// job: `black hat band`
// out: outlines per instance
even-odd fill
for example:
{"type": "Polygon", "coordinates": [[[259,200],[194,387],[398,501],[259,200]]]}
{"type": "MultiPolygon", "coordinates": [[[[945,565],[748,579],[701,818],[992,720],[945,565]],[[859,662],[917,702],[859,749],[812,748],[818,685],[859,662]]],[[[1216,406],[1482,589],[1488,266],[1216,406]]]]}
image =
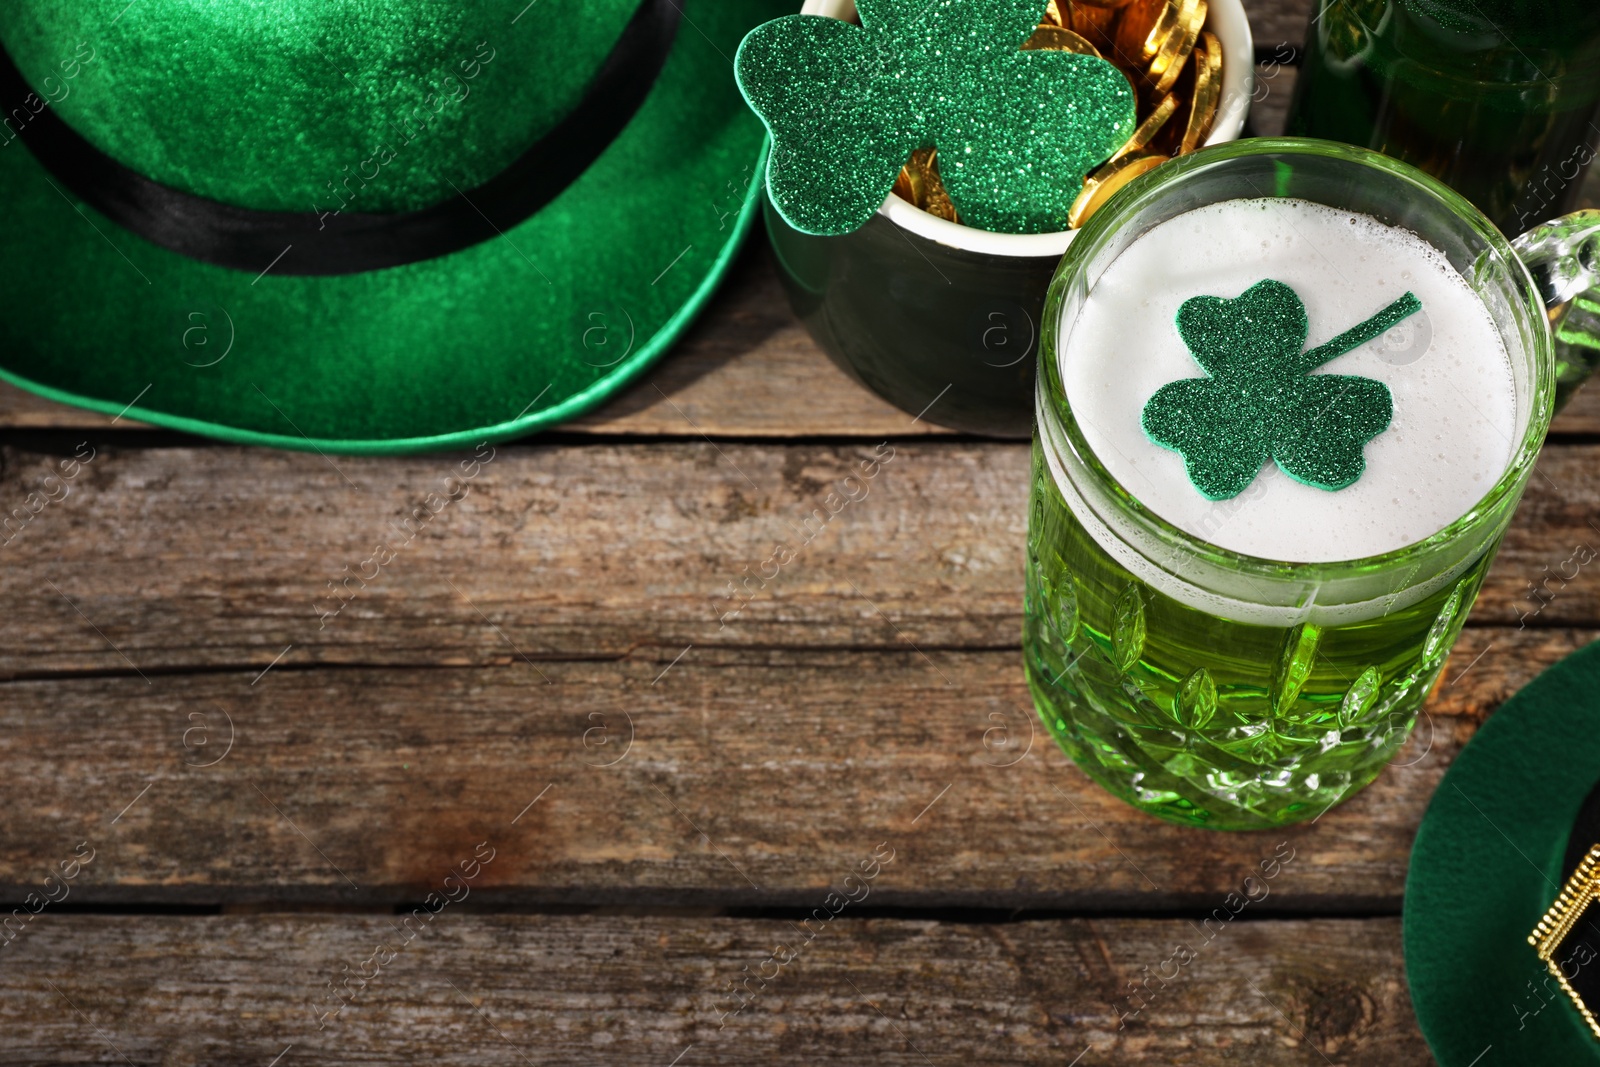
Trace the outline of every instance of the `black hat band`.
{"type": "Polygon", "coordinates": [[[0,47],[0,116],[22,108],[30,117],[19,136],[43,167],[74,195],[117,224],[152,243],[193,259],[242,271],[291,275],[336,275],[380,270],[450,254],[503,234],[539,211],[584,173],[625,128],[649,94],[671,51],[682,13],[672,0],[643,0],[579,101],[565,118],[495,176],[438,204],[405,213],[283,212],[243,208],[180,191],[149,179],[96,148],[46,106],[35,113],[26,101],[38,98],[4,49],[0,47]]]}

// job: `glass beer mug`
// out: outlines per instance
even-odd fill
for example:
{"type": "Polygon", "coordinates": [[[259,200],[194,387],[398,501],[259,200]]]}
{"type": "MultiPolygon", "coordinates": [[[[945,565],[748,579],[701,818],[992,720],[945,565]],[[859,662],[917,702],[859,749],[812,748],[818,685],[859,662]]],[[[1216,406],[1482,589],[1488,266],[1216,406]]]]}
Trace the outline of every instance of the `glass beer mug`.
{"type": "MultiPolygon", "coordinates": [[[[1053,277],[1041,327],[1030,505],[1024,645],[1025,669],[1039,714],[1064,749],[1091,778],[1131,804],[1171,821],[1221,829],[1256,829],[1312,819],[1370,783],[1405,740],[1465,620],[1530,474],[1552,415],[1555,376],[1548,308],[1594,285],[1600,261],[1600,212],[1582,212],[1553,221],[1512,243],[1460,194],[1404,163],[1356,147],[1293,138],[1238,141],[1166,163],[1121,192],[1081,230],[1053,277]],[[1379,554],[1297,563],[1291,538],[1280,560],[1219,547],[1208,528],[1183,529],[1141,500],[1144,484],[1111,473],[1123,460],[1097,451],[1063,376],[1063,355],[1096,299],[1129,299],[1125,275],[1118,295],[1096,291],[1111,264],[1152,229],[1187,212],[1237,199],[1270,203],[1277,197],[1323,205],[1416,235],[1435,250],[1484,306],[1490,339],[1496,331],[1509,361],[1505,465],[1470,505],[1433,533],[1379,554]]],[[[1145,352],[1108,353],[1097,374],[1120,375],[1145,352]]],[[[1156,293],[1173,282],[1158,268],[1132,283],[1156,293]]],[[[1472,405],[1471,395],[1446,394],[1438,403],[1472,405]]]]}

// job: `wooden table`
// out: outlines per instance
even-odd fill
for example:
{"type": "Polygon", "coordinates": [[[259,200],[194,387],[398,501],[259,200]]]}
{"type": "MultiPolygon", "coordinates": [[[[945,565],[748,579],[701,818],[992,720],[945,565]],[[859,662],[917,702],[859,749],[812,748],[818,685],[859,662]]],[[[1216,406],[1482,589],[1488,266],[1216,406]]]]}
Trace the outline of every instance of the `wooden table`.
{"type": "MultiPolygon", "coordinates": [[[[1577,545],[1598,543],[1600,396],[1582,395],[1560,419],[1489,582],[1413,741],[1373,786],[1311,827],[1231,836],[1178,828],[1135,812],[1093,786],[1036,727],[1018,656],[1027,446],[959,437],[886,406],[836,372],[790,315],[759,237],[693,335],[628,396],[562,431],[497,448],[469,485],[331,617],[328,594],[464,457],[336,458],[224,446],[0,392],[6,511],[84,441],[94,452],[69,491],[4,543],[0,763],[6,798],[0,881],[18,903],[75,854],[90,855],[60,901],[0,934],[0,1062],[557,1064],[1411,1064],[1429,1062],[1405,992],[1398,919],[1411,837],[1442,772],[1487,714],[1536,672],[1594,637],[1600,601],[1587,571],[1522,627],[1518,601],[1577,545]],[[893,450],[869,488],[733,617],[727,593],[880,442],[893,450]],[[1202,934],[1199,926],[1263,861],[1288,855],[1264,898],[1202,934]],[[1196,957],[1164,983],[1177,944],[1196,957]]],[[[1263,55],[1302,31],[1299,3],[1255,5],[1263,55]]],[[[1293,71],[1271,77],[1256,128],[1279,123],[1293,71]]]]}

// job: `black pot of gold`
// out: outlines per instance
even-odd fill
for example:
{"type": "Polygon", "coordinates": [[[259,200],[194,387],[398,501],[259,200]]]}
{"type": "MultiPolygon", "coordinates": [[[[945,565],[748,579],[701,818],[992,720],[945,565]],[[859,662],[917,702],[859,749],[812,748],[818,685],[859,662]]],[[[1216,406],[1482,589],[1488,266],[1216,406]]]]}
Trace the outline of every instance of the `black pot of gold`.
{"type": "Polygon", "coordinates": [[[1079,0],[993,0],[969,6],[993,45],[972,58],[968,77],[953,58],[932,72],[917,61],[923,51],[950,52],[947,39],[964,27],[937,23],[949,9],[931,10],[919,36],[874,19],[879,4],[866,5],[864,24],[850,0],[808,0],[801,13],[754,30],[735,60],[742,89],[775,138],[764,216],[789,302],[817,342],[842,369],[911,416],[969,433],[1021,438],[1031,433],[1036,345],[1046,289],[1077,227],[1123,186],[1174,156],[1239,136],[1253,84],[1252,40],[1241,0],[1126,0],[1092,4],[1079,0]],[[1054,138],[1041,135],[1035,105],[1063,115],[1054,138]],[[1020,81],[1037,87],[1019,102],[993,87],[1020,81]],[[1017,114],[1036,119],[1019,130],[1017,114]],[[959,99],[936,86],[963,89],[959,99]]]}

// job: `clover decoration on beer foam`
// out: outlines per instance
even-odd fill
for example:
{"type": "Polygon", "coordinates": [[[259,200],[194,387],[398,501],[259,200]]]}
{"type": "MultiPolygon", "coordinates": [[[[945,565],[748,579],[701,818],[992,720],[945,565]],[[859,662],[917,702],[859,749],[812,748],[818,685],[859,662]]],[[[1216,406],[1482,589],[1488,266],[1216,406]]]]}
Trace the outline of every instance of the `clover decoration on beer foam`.
{"type": "Polygon", "coordinates": [[[1360,376],[1312,373],[1317,367],[1373,339],[1423,306],[1409,291],[1366,320],[1317,347],[1305,351],[1309,325],[1304,303],[1288,284],[1264,279],[1233,300],[1204,295],[1185,300],[1177,315],[1178,333],[1208,377],[1177,380],[1161,387],[1144,406],[1142,421],[1148,438],[1183,455],[1191,482],[1208,500],[1230,499],[1248,486],[1267,462],[1273,461],[1294,480],[1332,492],[1358,481],[1365,468],[1364,446],[1389,426],[1393,411],[1390,390],[1381,382],[1360,376]]]}
{"type": "Polygon", "coordinates": [[[774,207],[791,226],[807,234],[836,235],[857,230],[882,206],[912,150],[935,147],[945,188],[964,222],[992,231],[1024,233],[1062,231],[1085,174],[1123,145],[1135,129],[1135,97],[1126,76],[1104,58],[1058,50],[1021,48],[1039,24],[1047,0],[856,0],[861,25],[825,17],[789,15],[754,28],[742,42],[733,63],[741,92],[772,135],[766,182],[774,207]]]}

